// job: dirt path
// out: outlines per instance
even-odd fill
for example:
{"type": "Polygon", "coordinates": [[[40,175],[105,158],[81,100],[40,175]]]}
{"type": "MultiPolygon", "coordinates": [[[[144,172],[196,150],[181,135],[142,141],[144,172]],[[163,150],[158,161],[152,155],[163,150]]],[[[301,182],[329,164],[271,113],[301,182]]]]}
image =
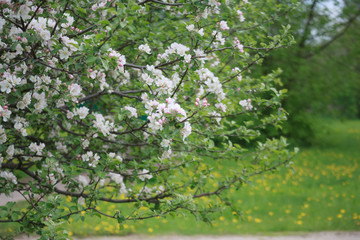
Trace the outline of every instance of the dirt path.
{"type": "Polygon", "coordinates": [[[15,193],[10,194],[10,196],[6,196],[5,194],[0,194],[0,206],[2,206],[6,205],[7,202],[14,201],[22,201],[24,200],[23,196],[19,193],[15,192],[15,193]]]}
{"type": "MultiPolygon", "coordinates": [[[[132,235],[121,237],[98,237],[78,238],[74,238],[74,240],[360,240],[360,232],[318,232],[316,233],[301,233],[294,235],[289,235],[285,236],[281,235],[277,236],[236,236],[232,235],[224,236],[207,236],[203,235],[189,236],[179,236],[175,235],[157,236],[136,235],[132,235]]],[[[25,236],[16,238],[16,240],[33,240],[38,239],[35,237],[29,238],[25,236]]]]}

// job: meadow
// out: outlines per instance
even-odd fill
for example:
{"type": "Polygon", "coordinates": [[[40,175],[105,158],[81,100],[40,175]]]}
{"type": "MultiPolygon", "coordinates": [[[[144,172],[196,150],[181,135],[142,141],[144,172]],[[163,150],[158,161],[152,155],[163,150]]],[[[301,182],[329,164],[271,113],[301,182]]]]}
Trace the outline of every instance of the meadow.
{"type": "MultiPolygon", "coordinates": [[[[231,188],[226,194],[229,199],[241,212],[235,212],[230,209],[214,214],[212,224],[197,221],[193,216],[176,215],[156,218],[134,222],[127,221],[119,225],[116,220],[106,218],[90,217],[84,214],[78,218],[71,218],[63,225],[71,234],[76,236],[99,235],[152,234],[182,234],[186,235],[199,234],[271,234],[281,232],[300,232],[336,230],[349,231],[360,230],[360,167],[360,121],[333,122],[324,121],[324,130],[318,132],[316,139],[317,144],[309,148],[301,150],[294,160],[293,170],[284,167],[277,173],[271,173],[255,177],[248,183],[238,190],[231,188]],[[80,221],[83,216],[84,222],[80,221]]],[[[231,167],[232,161],[217,164],[218,171],[214,173],[214,182],[231,167]]],[[[119,207],[113,204],[104,204],[97,207],[110,215],[119,207]]],[[[11,232],[17,226],[8,224],[2,226],[0,231],[11,232]]],[[[202,203],[207,204],[213,200],[205,198],[201,198],[202,203]]],[[[71,201],[70,196],[63,201],[71,201]]],[[[147,211],[146,206],[142,210],[147,211]]]]}

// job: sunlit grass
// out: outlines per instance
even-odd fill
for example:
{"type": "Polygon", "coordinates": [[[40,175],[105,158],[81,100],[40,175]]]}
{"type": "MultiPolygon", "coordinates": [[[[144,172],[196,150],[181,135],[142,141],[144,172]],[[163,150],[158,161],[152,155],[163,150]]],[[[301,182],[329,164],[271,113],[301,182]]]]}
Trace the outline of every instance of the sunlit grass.
{"type": "MultiPolygon", "coordinates": [[[[282,169],[279,174],[270,174],[253,178],[253,184],[248,184],[239,190],[230,189],[228,195],[233,203],[243,211],[241,216],[230,210],[215,215],[212,225],[197,221],[191,215],[185,217],[179,216],[154,219],[136,222],[126,222],[120,227],[116,222],[106,218],[96,219],[86,218],[86,222],[73,222],[67,226],[74,235],[105,235],[137,233],[156,234],[228,234],[269,233],[274,232],[340,230],[360,230],[360,186],[360,121],[354,121],[344,123],[336,122],[331,123],[330,131],[319,133],[318,145],[301,151],[295,160],[295,173],[287,169],[282,169]]],[[[215,179],[224,174],[224,167],[230,164],[222,164],[214,174],[215,179]]],[[[103,204],[100,208],[110,213],[117,207],[112,204],[103,204]]],[[[205,198],[201,200],[206,204],[210,200],[205,198]]]]}
{"type": "MultiPolygon", "coordinates": [[[[187,235],[196,234],[245,234],[304,231],[345,230],[360,230],[360,170],[359,166],[360,160],[360,121],[344,122],[332,122],[328,131],[320,132],[318,136],[318,145],[308,149],[303,149],[295,159],[295,173],[287,169],[283,169],[278,173],[269,174],[252,179],[252,183],[247,184],[237,191],[233,187],[226,193],[231,202],[242,211],[240,215],[230,209],[214,215],[214,220],[212,225],[197,221],[191,215],[184,217],[180,215],[164,218],[160,217],[148,220],[132,222],[127,221],[119,225],[116,220],[106,218],[86,217],[84,223],[78,218],[71,218],[64,226],[74,235],[84,236],[91,235],[122,235],[134,233],[149,234],[183,234],[187,235]]],[[[218,169],[214,174],[214,181],[210,184],[216,184],[216,180],[222,176],[232,164],[232,161],[215,165],[218,169]]],[[[111,215],[117,210],[126,211],[123,205],[102,204],[97,207],[104,212],[111,215]]],[[[205,204],[213,200],[210,198],[196,200],[205,204]]]]}

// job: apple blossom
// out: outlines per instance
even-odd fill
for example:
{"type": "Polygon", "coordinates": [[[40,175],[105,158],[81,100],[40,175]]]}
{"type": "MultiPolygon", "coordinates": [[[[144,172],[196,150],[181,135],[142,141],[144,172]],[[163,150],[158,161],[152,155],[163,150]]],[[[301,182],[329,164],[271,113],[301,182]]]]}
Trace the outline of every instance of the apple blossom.
{"type": "MultiPolygon", "coordinates": [[[[269,124],[280,126],[287,116],[280,104],[286,91],[274,90],[280,70],[259,77],[250,70],[277,46],[288,46],[293,43],[287,26],[279,30],[277,37],[263,37],[269,27],[262,23],[298,6],[292,3],[273,9],[263,9],[260,15],[255,12],[269,3],[263,0],[251,2],[206,0],[201,4],[193,4],[180,0],[175,3],[162,1],[19,1],[1,0],[0,33],[0,182],[0,193],[26,192],[27,210],[11,218],[3,217],[0,222],[17,222],[26,233],[38,232],[45,239],[55,238],[66,239],[68,235],[59,224],[74,214],[90,212],[115,218],[120,222],[149,218],[186,209],[197,216],[203,208],[194,199],[221,194],[226,189],[246,183],[251,175],[261,174],[287,164],[292,155],[284,139],[268,140],[264,137],[258,138],[269,124]],[[212,159],[234,159],[241,163],[215,184],[207,184],[213,171],[205,162],[212,159]],[[95,205],[102,202],[118,203],[119,213],[103,214],[95,205]],[[242,162],[246,150],[250,158],[255,156],[259,160],[248,166],[242,162]],[[247,150],[242,142],[260,143],[266,147],[247,150]],[[135,204],[157,206],[156,213],[138,208],[135,204]],[[188,190],[195,184],[198,192],[188,190]],[[74,200],[66,201],[67,207],[62,203],[70,197],[74,200]],[[239,25],[248,31],[239,31],[239,25]],[[53,227],[44,227],[53,222],[53,227]],[[273,111],[259,111],[269,108],[273,111]]],[[[0,210],[0,216],[8,216],[12,210],[5,207],[0,210]]],[[[205,208],[213,213],[214,202],[205,208]]]]}

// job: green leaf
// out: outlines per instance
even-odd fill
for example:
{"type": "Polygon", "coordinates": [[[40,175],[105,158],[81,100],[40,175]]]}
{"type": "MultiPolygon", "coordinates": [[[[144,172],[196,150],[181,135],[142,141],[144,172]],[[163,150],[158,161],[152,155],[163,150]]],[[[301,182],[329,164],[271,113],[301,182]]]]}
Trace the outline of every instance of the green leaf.
{"type": "Polygon", "coordinates": [[[102,64],[105,70],[109,70],[109,65],[107,60],[101,59],[102,64]]]}
{"type": "Polygon", "coordinates": [[[88,64],[90,64],[95,62],[98,58],[95,56],[90,56],[84,61],[88,64]]]}
{"type": "Polygon", "coordinates": [[[125,216],[121,215],[119,215],[117,219],[118,223],[121,223],[125,221],[126,220],[125,216]]]}

